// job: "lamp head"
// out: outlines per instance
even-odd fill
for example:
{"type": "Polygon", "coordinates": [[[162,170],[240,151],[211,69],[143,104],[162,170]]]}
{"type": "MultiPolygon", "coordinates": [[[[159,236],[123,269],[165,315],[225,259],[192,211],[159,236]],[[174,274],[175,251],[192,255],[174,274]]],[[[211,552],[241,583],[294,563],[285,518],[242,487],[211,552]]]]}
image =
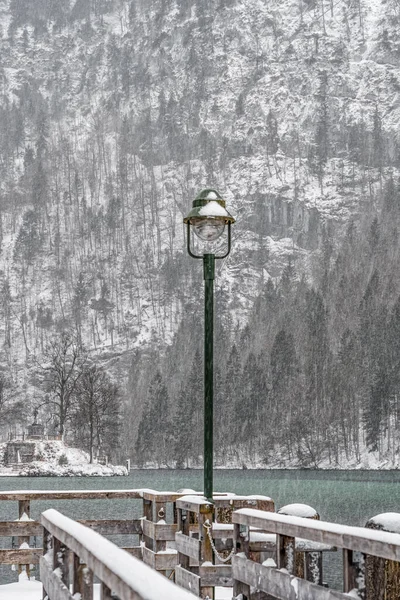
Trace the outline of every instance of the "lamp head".
{"type": "Polygon", "coordinates": [[[217,240],[223,233],[226,224],[233,224],[235,220],[225,208],[225,202],[217,191],[213,189],[203,189],[197,196],[193,202],[192,209],[184,219],[184,223],[191,225],[196,236],[203,241],[208,242],[217,240]]]}

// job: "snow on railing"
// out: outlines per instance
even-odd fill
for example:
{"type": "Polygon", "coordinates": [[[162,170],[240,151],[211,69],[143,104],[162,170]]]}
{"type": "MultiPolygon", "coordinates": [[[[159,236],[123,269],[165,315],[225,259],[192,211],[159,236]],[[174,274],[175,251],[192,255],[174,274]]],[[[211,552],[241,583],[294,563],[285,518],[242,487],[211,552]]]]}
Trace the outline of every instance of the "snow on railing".
{"type": "Polygon", "coordinates": [[[44,529],[44,555],[40,561],[40,574],[44,589],[50,600],[60,600],[66,597],[66,592],[72,586],[72,595],[78,594],[85,599],[93,598],[93,577],[96,576],[101,582],[103,598],[111,598],[111,593],[116,593],[120,600],[129,600],[134,597],[145,600],[191,600],[193,596],[124,551],[102,536],[53,509],[49,509],[42,514],[40,519],[44,529]]]}
{"type": "Polygon", "coordinates": [[[349,526],[292,516],[281,515],[252,509],[241,509],[233,513],[234,533],[234,543],[238,552],[232,561],[232,574],[234,585],[234,597],[241,595],[250,598],[250,589],[255,588],[279,600],[302,598],[321,600],[346,599],[350,597],[363,598],[387,597],[384,592],[392,587],[388,577],[382,577],[380,596],[369,594],[369,582],[373,582],[375,595],[377,591],[377,577],[371,576],[371,570],[384,567],[386,561],[393,561],[395,572],[398,573],[400,557],[400,534],[349,526]],[[343,587],[344,593],[328,589],[305,580],[293,576],[295,571],[296,538],[338,547],[343,549],[343,587]],[[276,563],[269,561],[259,564],[250,559],[250,528],[276,535],[276,563]]]}

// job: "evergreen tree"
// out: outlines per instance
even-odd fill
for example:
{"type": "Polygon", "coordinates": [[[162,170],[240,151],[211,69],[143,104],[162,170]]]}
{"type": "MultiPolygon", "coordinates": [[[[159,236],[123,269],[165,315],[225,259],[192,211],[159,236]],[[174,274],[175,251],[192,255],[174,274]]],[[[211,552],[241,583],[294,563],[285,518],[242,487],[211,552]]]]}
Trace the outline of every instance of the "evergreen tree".
{"type": "Polygon", "coordinates": [[[158,369],[150,385],[145,406],[139,426],[135,450],[136,450],[137,458],[141,464],[145,464],[149,460],[154,459],[159,467],[166,464],[168,459],[170,446],[172,442],[169,409],[169,401],[167,388],[161,373],[158,369]]]}
{"type": "Polygon", "coordinates": [[[328,96],[328,75],[326,70],[322,70],[319,75],[318,104],[317,128],[316,129],[315,140],[317,159],[318,171],[321,177],[322,176],[323,168],[328,158],[329,152],[329,119],[328,96]]]}
{"type": "Polygon", "coordinates": [[[271,110],[270,110],[267,116],[266,124],[267,130],[266,132],[267,150],[268,155],[274,155],[278,152],[279,146],[278,123],[276,119],[271,110]]]}
{"type": "Polygon", "coordinates": [[[383,153],[384,148],[383,146],[383,142],[382,125],[381,118],[379,113],[378,106],[376,106],[373,118],[373,145],[372,152],[373,150],[372,162],[373,166],[378,167],[381,173],[384,158],[383,153]]]}
{"type": "Polygon", "coordinates": [[[251,456],[253,454],[255,446],[255,436],[257,431],[260,415],[260,408],[262,401],[258,387],[259,379],[260,375],[257,362],[255,355],[251,352],[244,366],[240,382],[240,395],[238,394],[235,406],[235,424],[236,438],[238,442],[247,444],[251,456]]]}
{"type": "Polygon", "coordinates": [[[221,398],[221,400],[215,408],[215,422],[216,426],[215,437],[215,443],[216,447],[223,451],[229,446],[234,437],[234,412],[236,404],[239,398],[239,385],[241,373],[241,365],[239,353],[235,344],[231,348],[228,359],[226,369],[226,375],[224,381],[224,393],[221,398]]]}
{"type": "Polygon", "coordinates": [[[203,397],[203,377],[202,362],[199,350],[197,350],[194,357],[188,380],[181,387],[178,399],[176,414],[174,420],[174,433],[175,439],[174,456],[178,467],[189,466],[190,462],[198,460],[203,444],[203,408],[204,404],[203,397]]]}

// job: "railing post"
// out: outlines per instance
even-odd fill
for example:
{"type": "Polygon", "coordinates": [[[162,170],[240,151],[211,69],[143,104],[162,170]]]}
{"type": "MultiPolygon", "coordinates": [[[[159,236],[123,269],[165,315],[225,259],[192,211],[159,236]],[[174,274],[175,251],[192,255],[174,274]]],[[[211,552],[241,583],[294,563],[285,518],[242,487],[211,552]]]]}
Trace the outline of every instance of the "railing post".
{"type": "Polygon", "coordinates": [[[80,593],[79,586],[80,583],[79,578],[79,574],[80,560],[79,556],[74,553],[72,555],[72,568],[73,572],[72,583],[72,591],[73,595],[77,593],[80,593]]]}
{"type": "MultiPolygon", "coordinates": [[[[343,589],[344,592],[349,592],[354,589],[356,589],[358,593],[358,597],[363,600],[366,598],[365,581],[365,555],[360,552],[347,549],[343,549],[343,578],[344,576],[343,589]]],[[[378,600],[378,598],[373,599],[378,600]]]]}
{"type": "Polygon", "coordinates": [[[353,551],[345,548],[343,550],[343,591],[346,593],[356,588],[356,573],[355,566],[353,563],[353,551]]]}
{"type": "MultiPolygon", "coordinates": [[[[295,560],[295,567],[294,574],[298,577],[319,585],[323,585],[323,573],[322,552],[308,552],[296,551],[295,560]]],[[[308,505],[298,503],[286,505],[278,510],[278,514],[290,516],[300,516],[304,518],[315,520],[320,520],[320,515],[314,508],[308,505]]]]}
{"type": "MultiPolygon", "coordinates": [[[[153,521],[153,502],[149,500],[145,499],[143,501],[143,516],[149,521],[153,521]]],[[[144,542],[145,546],[151,550],[153,550],[153,540],[149,537],[143,534],[142,537],[142,541],[144,542]]]]}
{"type": "MultiPolygon", "coordinates": [[[[50,533],[48,532],[46,528],[43,528],[43,556],[45,556],[49,553],[51,553],[52,547],[52,537],[50,533]]],[[[47,590],[46,592],[44,585],[42,595],[43,600],[47,597],[47,590]]]]}
{"type": "MultiPolygon", "coordinates": [[[[250,529],[248,526],[244,526],[234,523],[234,537],[233,541],[235,550],[236,548],[236,553],[244,553],[248,559],[249,557],[250,529]]],[[[234,578],[233,585],[233,597],[235,598],[241,594],[243,599],[244,600],[250,600],[250,586],[235,579],[234,578]]]]}
{"type": "MultiPolygon", "coordinates": [[[[388,560],[370,555],[365,555],[365,596],[366,600],[397,600],[400,596],[400,563],[396,561],[388,560]]],[[[391,533],[397,533],[400,522],[400,513],[385,513],[376,516],[368,520],[365,527],[368,529],[384,531],[391,533]]]]}
{"type": "MultiPolygon", "coordinates": [[[[18,510],[19,518],[20,520],[25,513],[30,518],[30,499],[24,500],[19,500],[18,505],[18,510]]],[[[19,548],[24,544],[28,544],[29,547],[30,540],[29,536],[18,536],[18,546],[19,548]]],[[[25,567],[26,572],[29,579],[30,573],[30,565],[28,564],[23,565],[19,563],[18,568],[18,573],[22,573],[22,567],[25,567]]]]}
{"type": "MultiPolygon", "coordinates": [[[[201,506],[198,514],[198,523],[199,539],[201,543],[200,550],[200,559],[199,563],[200,565],[205,562],[214,563],[214,558],[212,546],[208,534],[208,530],[203,526],[206,521],[211,525],[213,521],[213,513],[214,509],[213,505],[208,504],[204,506],[201,506]]],[[[214,588],[210,586],[200,586],[201,598],[209,598],[210,600],[214,599],[214,588]]]]}
{"type": "Polygon", "coordinates": [[[289,574],[293,575],[295,570],[295,539],[296,538],[277,534],[276,539],[277,569],[285,568],[289,573],[289,574]]]}
{"type": "MultiPolygon", "coordinates": [[[[165,520],[166,514],[166,502],[155,502],[156,520],[156,524],[160,520],[165,520]]],[[[155,552],[163,551],[167,549],[166,541],[158,540],[154,540],[153,544],[153,548],[155,552]]],[[[158,571],[162,574],[165,575],[168,573],[165,571],[158,571]]]]}
{"type": "Polygon", "coordinates": [[[305,552],[305,559],[304,578],[312,583],[319,585],[323,585],[323,571],[322,552],[305,552]]]}
{"type": "Polygon", "coordinates": [[[76,591],[81,594],[80,600],[93,600],[93,574],[88,567],[84,564],[80,564],[77,570],[76,577],[77,575],[77,580],[76,580],[78,588],[76,591]]]}
{"type": "Polygon", "coordinates": [[[57,539],[58,538],[53,537],[53,569],[59,569],[61,576],[61,580],[65,585],[69,586],[69,549],[57,539]]]}
{"type": "Polygon", "coordinates": [[[110,588],[107,587],[106,584],[102,583],[101,586],[101,591],[100,600],[112,600],[112,597],[110,588]]]}
{"type": "MultiPolygon", "coordinates": [[[[189,536],[190,534],[190,526],[189,528],[190,521],[188,512],[178,507],[177,512],[177,530],[182,532],[182,534],[189,536]]],[[[178,563],[183,569],[189,570],[190,566],[190,560],[188,556],[178,551],[178,563]]]]}

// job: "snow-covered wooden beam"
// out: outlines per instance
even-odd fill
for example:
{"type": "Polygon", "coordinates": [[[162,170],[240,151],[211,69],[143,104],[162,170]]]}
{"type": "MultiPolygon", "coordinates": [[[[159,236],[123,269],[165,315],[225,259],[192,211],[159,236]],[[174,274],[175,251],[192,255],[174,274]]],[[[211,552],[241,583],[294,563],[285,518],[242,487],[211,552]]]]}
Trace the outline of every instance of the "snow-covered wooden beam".
{"type": "Polygon", "coordinates": [[[64,491],[60,490],[38,491],[33,491],[29,490],[13,492],[9,491],[5,492],[0,492],[0,501],[46,500],[71,500],[76,499],[80,500],[85,499],[89,500],[94,499],[125,499],[134,498],[136,499],[143,498],[144,490],[72,490],[64,491]]]}
{"type": "Polygon", "coordinates": [[[233,513],[233,523],[256,527],[264,531],[285,536],[307,539],[312,541],[361,552],[390,560],[400,561],[400,534],[391,533],[321,521],[311,520],[300,517],[287,516],[274,513],[267,513],[253,509],[241,509],[233,513]]]}
{"type": "MultiPolygon", "coordinates": [[[[234,582],[240,582],[250,588],[256,589],[266,593],[270,597],[276,600],[349,600],[349,595],[313,584],[305,580],[294,577],[284,570],[280,570],[249,560],[244,554],[238,554],[232,558],[232,574],[234,582]]],[[[234,594],[239,592],[242,593],[245,591],[236,586],[236,592],[234,587],[234,594]]]]}
{"type": "Polygon", "coordinates": [[[44,587],[49,595],[49,600],[69,600],[68,586],[72,583],[73,587],[72,596],[80,592],[82,599],[90,597],[90,587],[94,576],[99,578],[105,590],[115,592],[121,600],[158,600],[162,598],[166,600],[192,600],[193,596],[127,553],[100,535],[53,509],[50,509],[41,514],[41,520],[45,533],[45,557],[41,562],[41,577],[43,571],[44,587]],[[68,565],[71,561],[67,557],[72,552],[73,562],[77,567],[78,576],[68,573],[68,565]],[[59,586],[55,586],[54,574],[59,577],[59,586]],[[89,590],[89,593],[85,592],[85,584],[89,590]],[[46,589],[47,584],[52,590],[46,589]]]}

